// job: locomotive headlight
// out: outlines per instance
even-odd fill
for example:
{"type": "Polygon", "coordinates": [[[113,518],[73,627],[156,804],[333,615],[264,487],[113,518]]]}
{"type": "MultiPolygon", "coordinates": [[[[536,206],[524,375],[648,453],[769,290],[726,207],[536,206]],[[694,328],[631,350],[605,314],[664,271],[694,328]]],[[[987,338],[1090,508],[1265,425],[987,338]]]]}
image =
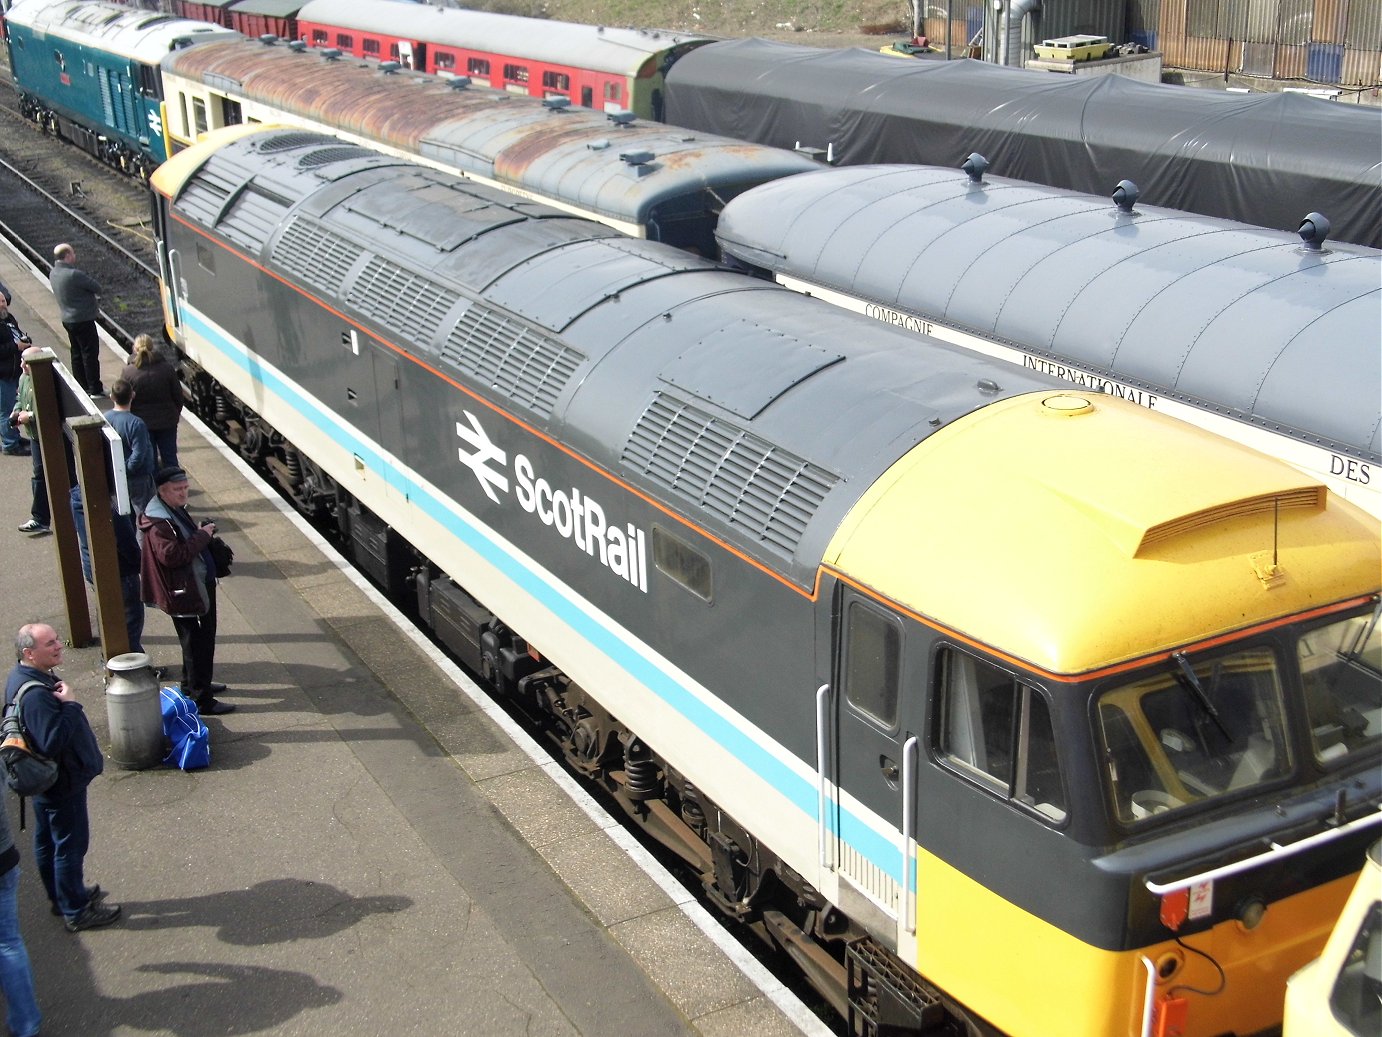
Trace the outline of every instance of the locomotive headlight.
{"type": "Polygon", "coordinates": [[[1265,916],[1267,909],[1266,903],[1260,897],[1251,897],[1239,903],[1236,912],[1236,918],[1245,931],[1252,931],[1259,925],[1265,916]]]}

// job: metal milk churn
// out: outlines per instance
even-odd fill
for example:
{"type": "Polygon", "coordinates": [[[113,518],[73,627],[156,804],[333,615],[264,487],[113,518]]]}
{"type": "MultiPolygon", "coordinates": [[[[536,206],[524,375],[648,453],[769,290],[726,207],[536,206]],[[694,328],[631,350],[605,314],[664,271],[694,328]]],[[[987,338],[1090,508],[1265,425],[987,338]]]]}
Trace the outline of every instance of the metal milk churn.
{"type": "Polygon", "coordinates": [[[158,765],[166,753],[163,729],[159,687],[148,655],[144,653],[127,653],[107,659],[106,701],[108,716],[111,761],[123,769],[141,769],[158,765]]]}

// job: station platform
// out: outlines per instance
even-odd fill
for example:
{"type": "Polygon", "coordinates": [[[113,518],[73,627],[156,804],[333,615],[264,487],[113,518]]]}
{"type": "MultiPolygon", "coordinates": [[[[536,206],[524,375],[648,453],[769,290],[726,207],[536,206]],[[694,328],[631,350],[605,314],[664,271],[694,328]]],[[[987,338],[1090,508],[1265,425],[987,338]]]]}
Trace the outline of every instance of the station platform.
{"type": "MultiPolygon", "coordinates": [[[[216,674],[237,712],[209,719],[213,763],[207,771],[121,770],[111,763],[90,788],[92,843],[85,870],[124,910],[116,925],[72,935],[51,915],[33,864],[32,832],[18,832],[16,797],[3,794],[22,856],[21,919],[48,1035],[384,1034],[770,1037],[831,1032],[710,919],[692,897],[596,806],[438,651],[409,631],[399,616],[234,457],[185,415],[178,446],[194,490],[188,505],[195,517],[214,518],[236,554],[232,576],[220,583],[216,674]]],[[[30,461],[0,456],[0,587],[6,639],[27,622],[50,622],[67,638],[53,537],[17,533],[30,511],[30,461]]],[[[14,291],[13,312],[34,341],[68,362],[67,342],[47,285],[0,246],[0,279],[14,291]]],[[[109,748],[100,647],[68,648],[61,674],[76,690],[103,746],[109,748]]],[[[144,641],[153,662],[177,674],[181,657],[170,619],[150,608],[144,641]]],[[[101,350],[104,385],[116,379],[124,359],[108,341],[101,350]]]]}

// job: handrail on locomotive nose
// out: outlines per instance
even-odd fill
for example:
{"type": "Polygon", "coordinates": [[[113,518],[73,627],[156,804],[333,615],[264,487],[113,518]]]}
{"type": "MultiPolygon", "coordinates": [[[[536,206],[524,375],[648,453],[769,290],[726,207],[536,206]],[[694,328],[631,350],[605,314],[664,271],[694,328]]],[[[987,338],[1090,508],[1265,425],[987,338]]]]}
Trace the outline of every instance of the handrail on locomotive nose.
{"type": "Polygon", "coordinates": [[[1247,859],[1164,884],[1147,879],[1145,885],[1150,893],[1160,896],[1186,889],[1198,884],[1251,870],[1269,862],[1281,860],[1317,846],[1334,841],[1356,830],[1382,823],[1382,805],[1377,811],[1332,830],[1304,838],[1294,843],[1284,845],[1272,842],[1268,850],[1247,859]]]}

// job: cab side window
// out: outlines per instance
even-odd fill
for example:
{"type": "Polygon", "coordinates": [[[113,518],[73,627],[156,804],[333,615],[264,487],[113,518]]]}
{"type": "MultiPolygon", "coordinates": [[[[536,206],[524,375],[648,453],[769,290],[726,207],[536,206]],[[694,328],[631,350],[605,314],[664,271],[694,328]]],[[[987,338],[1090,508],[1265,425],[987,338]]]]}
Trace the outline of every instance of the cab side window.
{"type": "Polygon", "coordinates": [[[937,743],[942,760],[953,769],[988,790],[1024,806],[1051,821],[1064,821],[1068,811],[1048,703],[1038,691],[1017,679],[1015,675],[984,660],[952,648],[943,649],[940,656],[940,693],[937,743]]]}
{"type": "Polygon", "coordinates": [[[896,619],[861,600],[852,600],[847,604],[846,619],[844,690],[850,705],[874,719],[884,728],[891,729],[896,726],[899,696],[901,631],[896,619]]]}

